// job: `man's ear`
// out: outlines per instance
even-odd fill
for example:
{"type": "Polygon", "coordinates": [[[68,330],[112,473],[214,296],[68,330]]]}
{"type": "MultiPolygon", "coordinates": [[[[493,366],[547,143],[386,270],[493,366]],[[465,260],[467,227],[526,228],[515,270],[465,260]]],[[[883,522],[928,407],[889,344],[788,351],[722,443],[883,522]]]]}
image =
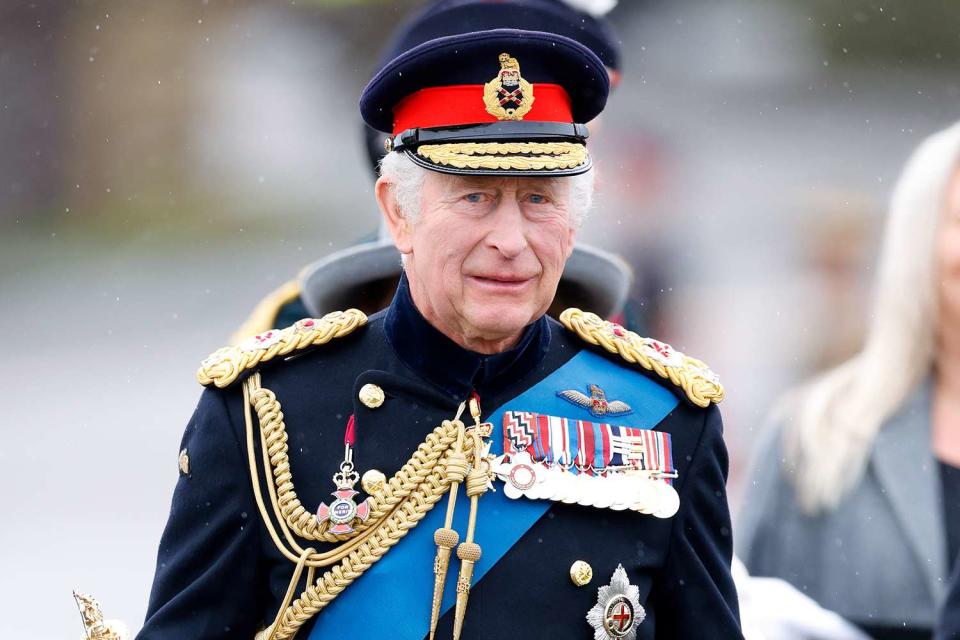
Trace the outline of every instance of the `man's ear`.
{"type": "Polygon", "coordinates": [[[385,179],[384,177],[380,177],[375,184],[375,195],[386,225],[395,245],[402,255],[412,253],[412,232],[411,225],[407,217],[401,212],[397,202],[394,183],[385,179]]]}
{"type": "Polygon", "coordinates": [[[572,225],[570,225],[568,229],[568,239],[566,251],[565,259],[569,259],[574,249],[575,239],[577,232],[577,228],[572,225]]]}

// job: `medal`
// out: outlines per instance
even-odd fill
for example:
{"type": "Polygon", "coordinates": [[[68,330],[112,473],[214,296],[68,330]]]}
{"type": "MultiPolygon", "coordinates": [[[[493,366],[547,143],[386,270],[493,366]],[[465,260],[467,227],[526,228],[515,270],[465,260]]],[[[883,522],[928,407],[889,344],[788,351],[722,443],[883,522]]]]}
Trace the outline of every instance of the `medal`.
{"type": "Polygon", "coordinates": [[[577,496],[576,492],[577,482],[577,476],[568,467],[564,466],[558,483],[559,485],[557,491],[560,501],[566,504],[572,504],[577,502],[577,496]]]}
{"type": "Polygon", "coordinates": [[[576,503],[582,506],[593,506],[594,494],[597,490],[595,479],[588,474],[586,469],[580,468],[576,478],[575,487],[576,503]]]}
{"type": "Polygon", "coordinates": [[[333,524],[328,530],[332,534],[347,535],[355,532],[354,524],[358,520],[363,523],[368,519],[371,509],[371,498],[367,499],[358,504],[353,497],[360,494],[353,488],[360,478],[359,474],[355,471],[352,460],[352,447],[354,443],[355,418],[351,415],[348,422],[344,440],[345,444],[344,460],[341,462],[339,472],[335,474],[332,479],[337,489],[332,494],[336,499],[329,504],[321,503],[318,508],[316,515],[317,521],[322,524],[328,520],[333,524]]]}
{"type": "Polygon", "coordinates": [[[506,454],[496,458],[492,464],[492,470],[504,483],[504,493],[508,498],[515,499],[525,496],[535,500],[540,491],[540,487],[545,479],[545,468],[538,463],[534,462],[528,451],[524,450],[510,455],[510,461],[506,461],[506,454]]]}
{"type": "Polygon", "coordinates": [[[520,411],[506,411],[503,417],[503,454],[492,462],[492,471],[505,485],[504,492],[510,498],[544,499],[604,509],[621,510],[629,509],[660,518],[670,518],[679,510],[679,496],[667,479],[678,477],[673,467],[670,435],[664,432],[578,420],[520,411]]]}
{"type": "Polygon", "coordinates": [[[614,495],[611,490],[614,485],[613,476],[613,472],[610,472],[606,475],[597,475],[593,478],[597,487],[593,494],[593,507],[604,509],[612,507],[614,495]]]}
{"type": "Polygon", "coordinates": [[[630,482],[628,476],[621,473],[617,473],[608,475],[608,485],[611,496],[611,504],[608,506],[613,510],[619,511],[627,509],[631,505],[630,482]]]}
{"type": "Polygon", "coordinates": [[[657,506],[652,515],[658,518],[664,519],[672,517],[676,514],[679,509],[680,503],[679,495],[672,485],[670,485],[663,481],[656,481],[658,497],[657,506]]]}
{"type": "Polygon", "coordinates": [[[630,584],[623,566],[619,564],[612,577],[609,585],[599,587],[597,604],[587,613],[586,620],[594,630],[594,640],[635,640],[637,627],[645,618],[645,611],[639,601],[639,591],[637,586],[630,584]]]}
{"type": "Polygon", "coordinates": [[[558,500],[560,495],[559,492],[561,485],[563,472],[560,466],[555,465],[544,466],[541,471],[543,478],[539,493],[540,499],[558,500]]]}

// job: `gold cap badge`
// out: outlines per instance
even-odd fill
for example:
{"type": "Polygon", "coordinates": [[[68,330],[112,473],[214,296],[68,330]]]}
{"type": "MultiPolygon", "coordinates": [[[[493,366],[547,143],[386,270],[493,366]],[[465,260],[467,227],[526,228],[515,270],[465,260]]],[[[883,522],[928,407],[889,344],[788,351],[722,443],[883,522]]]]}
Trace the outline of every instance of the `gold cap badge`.
{"type": "Polygon", "coordinates": [[[521,77],[519,62],[507,53],[501,53],[499,57],[500,69],[497,76],[484,85],[483,99],[487,112],[500,120],[521,120],[532,108],[534,101],[534,94],[533,85],[521,77]]]}

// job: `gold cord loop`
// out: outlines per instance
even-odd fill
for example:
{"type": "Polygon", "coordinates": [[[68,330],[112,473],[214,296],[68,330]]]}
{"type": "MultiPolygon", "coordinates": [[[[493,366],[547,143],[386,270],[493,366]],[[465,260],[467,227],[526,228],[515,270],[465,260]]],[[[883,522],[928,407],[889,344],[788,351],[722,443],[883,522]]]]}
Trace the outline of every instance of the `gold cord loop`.
{"type": "MultiPolygon", "coordinates": [[[[464,426],[459,420],[445,421],[430,433],[411,458],[385,485],[383,492],[378,495],[368,520],[348,536],[330,535],[302,505],[296,494],[290,469],[286,431],[279,403],[272,392],[261,387],[260,373],[254,373],[243,384],[248,460],[255,499],[268,532],[279,551],[298,567],[275,621],[260,637],[271,640],[285,640],[292,637],[307,620],[321,610],[410,531],[443,496],[460,475],[459,470],[468,462],[463,452],[464,426]],[[251,408],[255,409],[259,422],[264,475],[272,510],[272,518],[263,499],[257,468],[251,408]],[[304,538],[343,543],[326,553],[301,548],[292,533],[304,538]],[[298,598],[290,601],[304,567],[308,570],[308,587],[298,598]],[[315,567],[330,567],[314,580],[315,567]],[[275,517],[283,538],[272,521],[275,517]]],[[[451,548],[458,542],[451,539],[451,548]]]]}

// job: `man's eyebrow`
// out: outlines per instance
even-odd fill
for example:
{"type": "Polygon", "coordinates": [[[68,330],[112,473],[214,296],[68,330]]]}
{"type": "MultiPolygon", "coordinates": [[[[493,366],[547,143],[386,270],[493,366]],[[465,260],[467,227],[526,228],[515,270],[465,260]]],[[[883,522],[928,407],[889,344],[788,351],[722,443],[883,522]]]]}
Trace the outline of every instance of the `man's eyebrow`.
{"type": "Polygon", "coordinates": [[[488,179],[484,180],[482,177],[470,176],[453,176],[449,183],[450,187],[459,189],[462,188],[491,188],[489,187],[500,188],[503,184],[503,179],[490,180],[488,179]]]}
{"type": "MultiPolygon", "coordinates": [[[[486,179],[478,176],[452,176],[448,184],[453,188],[501,188],[508,178],[499,178],[495,180],[486,179]]],[[[522,179],[518,187],[520,190],[532,188],[537,189],[543,189],[554,191],[561,185],[561,178],[553,177],[545,177],[535,178],[531,177],[522,179]]]]}

